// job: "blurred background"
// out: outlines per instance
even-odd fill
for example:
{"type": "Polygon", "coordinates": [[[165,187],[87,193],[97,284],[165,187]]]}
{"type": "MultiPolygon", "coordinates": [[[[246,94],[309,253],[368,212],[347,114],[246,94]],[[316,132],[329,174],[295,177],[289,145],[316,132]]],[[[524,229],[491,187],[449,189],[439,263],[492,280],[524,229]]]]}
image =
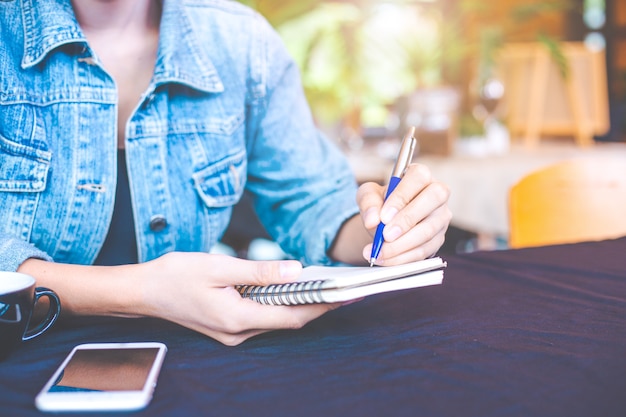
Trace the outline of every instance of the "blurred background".
{"type": "MultiPolygon", "coordinates": [[[[386,182],[399,139],[409,126],[416,126],[420,145],[416,159],[429,165],[437,178],[451,185],[451,205],[455,216],[444,251],[460,252],[508,247],[507,192],[513,184],[531,171],[557,161],[574,157],[623,156],[626,165],[626,18],[626,0],[501,0],[496,2],[470,0],[240,0],[261,13],[276,28],[300,68],[305,92],[318,126],[347,153],[359,181],[386,182]]],[[[238,253],[247,257],[250,238],[238,231],[238,220],[234,219],[225,241],[235,246],[238,253]]]]}
{"type": "Polygon", "coordinates": [[[453,86],[461,96],[461,134],[469,134],[480,128],[480,123],[473,123],[470,110],[479,93],[476,89],[492,74],[498,52],[510,42],[540,42],[560,66],[566,66],[558,43],[568,41],[581,41],[593,49],[606,49],[613,104],[617,107],[624,101],[626,81],[626,41],[624,33],[626,24],[625,2],[616,0],[563,0],[549,1],[506,0],[495,2],[472,0],[357,0],[346,1],[300,0],[241,0],[265,16],[280,33],[302,72],[304,86],[311,106],[320,124],[333,130],[339,125],[350,127],[358,131],[384,127],[393,130],[398,123],[397,112],[407,98],[417,90],[453,86]]]}

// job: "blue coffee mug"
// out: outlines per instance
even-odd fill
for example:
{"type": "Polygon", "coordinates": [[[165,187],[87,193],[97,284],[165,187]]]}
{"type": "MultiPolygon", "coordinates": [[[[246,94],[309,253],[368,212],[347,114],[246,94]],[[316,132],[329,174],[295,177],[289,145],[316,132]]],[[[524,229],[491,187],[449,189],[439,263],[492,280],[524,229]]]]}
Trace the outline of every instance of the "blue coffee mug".
{"type": "Polygon", "coordinates": [[[43,287],[35,287],[35,279],[29,275],[15,272],[0,272],[0,360],[5,358],[21,342],[30,340],[42,334],[52,326],[59,316],[61,309],[60,300],[54,291],[43,287]],[[36,324],[31,323],[34,309],[41,297],[46,297],[50,300],[48,310],[43,318],[36,324]]]}

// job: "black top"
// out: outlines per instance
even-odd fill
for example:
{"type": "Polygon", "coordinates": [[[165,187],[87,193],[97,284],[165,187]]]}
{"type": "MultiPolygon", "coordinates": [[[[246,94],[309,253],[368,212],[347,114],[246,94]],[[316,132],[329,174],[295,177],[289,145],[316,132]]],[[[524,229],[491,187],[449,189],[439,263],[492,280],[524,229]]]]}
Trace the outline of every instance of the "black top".
{"type": "Polygon", "coordinates": [[[118,150],[117,166],[118,176],[114,209],[111,224],[104,244],[97,258],[94,263],[96,265],[117,265],[137,263],[138,261],[137,246],[134,225],[134,221],[130,194],[129,181],[124,148],[118,150]]]}

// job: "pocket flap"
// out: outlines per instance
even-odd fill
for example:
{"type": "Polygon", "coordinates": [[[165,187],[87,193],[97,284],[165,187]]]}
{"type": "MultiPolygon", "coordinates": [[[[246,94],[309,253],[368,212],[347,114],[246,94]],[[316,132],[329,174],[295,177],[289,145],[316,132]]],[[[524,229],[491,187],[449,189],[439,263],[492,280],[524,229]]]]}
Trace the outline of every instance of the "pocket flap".
{"type": "Polygon", "coordinates": [[[0,191],[19,192],[39,192],[45,190],[46,184],[52,154],[48,151],[33,148],[9,141],[0,135],[0,191]]]}
{"type": "Polygon", "coordinates": [[[224,207],[231,206],[237,203],[242,196],[246,181],[246,175],[247,163],[245,150],[242,150],[237,153],[220,160],[194,173],[193,178],[195,187],[200,197],[208,207],[224,207]]]}

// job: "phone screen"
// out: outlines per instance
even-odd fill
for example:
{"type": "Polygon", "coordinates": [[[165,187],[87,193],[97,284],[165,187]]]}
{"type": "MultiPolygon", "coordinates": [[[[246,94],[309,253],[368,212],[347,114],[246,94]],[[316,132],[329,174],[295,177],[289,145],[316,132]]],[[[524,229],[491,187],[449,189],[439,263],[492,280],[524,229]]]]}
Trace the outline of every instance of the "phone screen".
{"type": "Polygon", "coordinates": [[[157,348],[134,348],[130,349],[77,349],[74,354],[48,392],[81,391],[139,391],[143,389],[150,371],[159,351],[157,348]]]}

